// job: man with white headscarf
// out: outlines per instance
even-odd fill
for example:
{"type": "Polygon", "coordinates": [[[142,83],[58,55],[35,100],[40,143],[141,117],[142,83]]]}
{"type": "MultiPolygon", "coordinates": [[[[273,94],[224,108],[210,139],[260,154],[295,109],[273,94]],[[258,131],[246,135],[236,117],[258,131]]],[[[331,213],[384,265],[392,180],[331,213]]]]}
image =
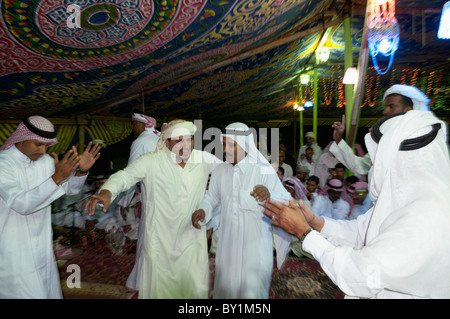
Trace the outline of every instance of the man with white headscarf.
{"type": "Polygon", "coordinates": [[[208,298],[209,268],[205,227],[200,231],[192,226],[191,218],[192,212],[196,209],[204,196],[209,174],[221,161],[210,153],[193,149],[193,136],[197,128],[191,121],[175,120],[162,125],[156,151],[142,155],[124,169],[112,175],[102,187],[97,195],[92,196],[85,207],[90,213],[94,213],[97,202],[103,204],[105,212],[110,203],[120,193],[140,181],[145,185],[146,199],[145,203],[146,217],[142,243],[141,266],[139,280],[139,298],[208,298]]]}
{"type": "MultiPolygon", "coordinates": [[[[411,110],[429,111],[428,103],[430,101],[425,94],[415,87],[406,85],[396,84],[391,87],[385,92],[383,97],[384,105],[383,115],[387,116],[394,114],[404,113],[411,110]]],[[[371,164],[371,159],[369,153],[368,153],[361,157],[356,155],[351,148],[342,137],[345,129],[345,115],[342,115],[342,122],[335,122],[332,127],[334,128],[333,135],[334,141],[330,147],[330,151],[339,161],[356,174],[361,175],[365,175],[369,172],[371,164]]]]}
{"type": "Polygon", "coordinates": [[[209,188],[197,211],[192,214],[192,221],[194,226],[199,227],[198,221],[208,222],[212,218],[212,214],[217,206],[221,204],[220,232],[216,250],[216,262],[213,297],[218,299],[225,298],[268,298],[273,266],[273,253],[272,230],[277,251],[277,263],[280,268],[287,254],[291,238],[289,234],[277,227],[271,227],[270,222],[263,214],[263,207],[258,203],[270,198],[288,200],[291,196],[284,188],[274,169],[257,149],[252,132],[247,125],[240,123],[234,123],[226,126],[226,133],[222,135],[222,139],[226,163],[222,164],[212,173],[209,188]]]}
{"type": "MultiPolygon", "coordinates": [[[[160,134],[156,129],[157,122],[154,118],[144,114],[138,113],[134,113],[131,117],[132,123],[132,131],[135,137],[130,149],[130,155],[128,161],[128,165],[129,165],[142,155],[147,153],[154,152],[156,149],[160,134]]],[[[142,240],[144,232],[143,230],[145,226],[145,205],[141,204],[146,202],[146,193],[144,184],[140,184],[139,186],[140,192],[136,193],[136,186],[132,186],[126,193],[124,193],[117,204],[125,209],[128,208],[134,196],[138,196],[134,200],[140,207],[140,212],[138,228],[138,237],[137,241],[135,263],[126,283],[126,287],[133,290],[139,290],[139,275],[141,262],[140,261],[142,249],[142,240]]]]}
{"type": "Polygon", "coordinates": [[[334,283],[349,297],[372,298],[450,298],[450,255],[449,251],[450,233],[450,164],[447,142],[447,124],[434,116],[432,112],[412,110],[406,113],[387,117],[379,121],[365,137],[366,146],[373,160],[373,165],[369,174],[369,193],[374,205],[368,212],[351,221],[336,221],[315,216],[303,205],[295,207],[268,203],[266,213],[271,216],[275,215],[275,223],[300,238],[304,250],[311,253],[334,283]]]}
{"type": "Polygon", "coordinates": [[[59,276],[53,249],[53,236],[51,224],[51,203],[65,194],[72,195],[80,192],[87,177],[87,173],[99,156],[100,146],[89,143],[85,151],[79,155],[74,145],[60,161],[54,152],[52,157],[46,153],[49,147],[57,143],[56,132],[52,122],[40,116],[30,116],[20,123],[14,133],[8,138],[0,149],[0,174],[1,178],[0,189],[0,298],[23,299],[49,299],[62,298],[59,276]]]}
{"type": "Polygon", "coordinates": [[[305,153],[307,148],[310,147],[313,149],[313,153],[312,158],[313,162],[317,162],[318,159],[322,153],[322,149],[318,144],[316,140],[316,136],[315,136],[314,132],[307,132],[305,136],[306,142],[306,144],[300,147],[298,156],[297,160],[297,164],[301,166],[301,161],[306,157],[305,153]]]}

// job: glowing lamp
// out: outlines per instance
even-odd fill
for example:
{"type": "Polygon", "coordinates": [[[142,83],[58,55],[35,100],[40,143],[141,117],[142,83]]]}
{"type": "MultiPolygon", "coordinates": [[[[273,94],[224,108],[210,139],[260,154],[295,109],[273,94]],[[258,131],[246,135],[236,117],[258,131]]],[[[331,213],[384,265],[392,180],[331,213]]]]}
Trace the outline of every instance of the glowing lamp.
{"type": "Polygon", "coordinates": [[[309,108],[313,107],[313,102],[308,100],[308,102],[307,100],[303,106],[305,108],[309,108]]]}
{"type": "Polygon", "coordinates": [[[440,23],[437,36],[441,39],[450,39],[450,1],[449,1],[444,4],[444,5],[441,16],[440,23]]]}
{"type": "Polygon", "coordinates": [[[343,84],[356,84],[358,78],[357,69],[354,67],[349,67],[346,71],[343,80],[343,84]]]}
{"type": "Polygon", "coordinates": [[[304,74],[300,75],[300,80],[301,84],[308,84],[310,79],[310,76],[307,74],[304,74]]]}
{"type": "Polygon", "coordinates": [[[327,47],[321,47],[316,50],[316,61],[317,63],[326,62],[329,58],[330,53],[330,49],[327,47]]]}
{"type": "Polygon", "coordinates": [[[395,0],[387,0],[383,1],[375,0],[369,0],[367,21],[367,39],[371,57],[372,57],[373,63],[376,70],[379,74],[385,74],[391,67],[395,53],[398,48],[400,29],[398,22],[395,17],[395,0]],[[385,71],[383,73],[378,66],[377,60],[377,56],[379,53],[389,58],[389,63],[385,71]]]}

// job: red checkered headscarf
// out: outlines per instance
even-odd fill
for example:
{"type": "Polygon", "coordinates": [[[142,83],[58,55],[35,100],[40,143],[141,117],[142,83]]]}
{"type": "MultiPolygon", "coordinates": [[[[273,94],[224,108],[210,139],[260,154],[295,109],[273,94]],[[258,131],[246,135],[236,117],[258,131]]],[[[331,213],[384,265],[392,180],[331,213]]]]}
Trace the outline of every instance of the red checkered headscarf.
{"type": "Polygon", "coordinates": [[[29,116],[24,121],[19,124],[14,133],[13,132],[0,149],[0,151],[6,150],[15,144],[23,141],[32,140],[37,140],[41,142],[48,143],[48,147],[54,145],[58,142],[56,138],[56,131],[53,125],[50,121],[43,117],[39,116],[29,116]]]}

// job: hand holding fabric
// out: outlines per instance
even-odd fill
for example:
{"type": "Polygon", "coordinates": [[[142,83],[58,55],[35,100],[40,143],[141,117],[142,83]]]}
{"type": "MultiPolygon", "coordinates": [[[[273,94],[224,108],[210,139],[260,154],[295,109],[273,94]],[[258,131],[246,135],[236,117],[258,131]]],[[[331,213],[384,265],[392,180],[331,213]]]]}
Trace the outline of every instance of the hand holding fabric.
{"type": "Polygon", "coordinates": [[[265,201],[270,198],[270,193],[266,187],[262,185],[256,185],[250,195],[255,197],[258,201],[262,202],[265,201]]]}
{"type": "Polygon", "coordinates": [[[200,210],[196,210],[192,215],[192,225],[196,228],[201,229],[201,226],[199,222],[204,221],[205,219],[206,214],[204,210],[202,209],[198,209],[200,210]]]}

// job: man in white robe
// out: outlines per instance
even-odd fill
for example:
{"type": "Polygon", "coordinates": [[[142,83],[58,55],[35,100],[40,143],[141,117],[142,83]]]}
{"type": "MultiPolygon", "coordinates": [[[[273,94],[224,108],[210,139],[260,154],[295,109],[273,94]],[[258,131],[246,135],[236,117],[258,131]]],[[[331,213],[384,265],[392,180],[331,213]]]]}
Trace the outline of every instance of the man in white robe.
{"type": "Polygon", "coordinates": [[[342,198],[342,192],[344,188],[342,181],[335,179],[330,179],[325,186],[323,191],[316,196],[312,205],[311,208],[313,212],[316,216],[323,216],[334,219],[347,219],[348,215],[350,211],[350,205],[347,201],[342,198]]]}
{"type": "Polygon", "coordinates": [[[374,163],[369,174],[369,193],[374,205],[369,211],[355,220],[347,221],[337,221],[315,216],[305,206],[297,207],[266,203],[268,209],[264,212],[270,216],[275,215],[274,224],[282,227],[299,238],[305,251],[311,253],[334,283],[349,297],[370,298],[450,298],[450,255],[449,251],[450,233],[450,163],[447,141],[447,124],[436,117],[431,112],[411,110],[404,114],[389,118],[385,121],[379,121],[365,137],[366,146],[374,163]]]}
{"type": "Polygon", "coordinates": [[[312,132],[307,132],[305,136],[306,142],[306,144],[300,147],[297,160],[297,165],[300,165],[301,160],[303,160],[306,156],[306,149],[310,146],[313,150],[313,154],[312,158],[315,163],[318,159],[322,153],[322,149],[317,143],[315,134],[312,132]]]}
{"type": "MultiPolygon", "coordinates": [[[[411,110],[416,110],[429,111],[428,103],[430,101],[425,94],[415,87],[406,85],[396,84],[391,87],[385,92],[383,97],[384,105],[383,115],[387,116],[394,114],[404,113],[411,110]]],[[[363,156],[357,156],[352,149],[342,137],[345,130],[345,115],[342,115],[342,122],[335,122],[332,127],[334,128],[333,135],[334,142],[331,145],[329,149],[334,156],[349,169],[355,173],[361,180],[361,175],[367,175],[371,166],[371,159],[369,153],[367,153],[363,156]]]]}
{"type": "Polygon", "coordinates": [[[352,201],[351,210],[348,219],[355,219],[359,216],[366,213],[370,209],[372,205],[372,201],[368,195],[368,183],[361,181],[354,183],[348,187],[348,192],[352,197],[352,201]]]}
{"type": "Polygon", "coordinates": [[[145,186],[146,198],[146,215],[142,251],[142,258],[139,283],[139,298],[208,298],[209,268],[205,227],[200,231],[192,226],[191,217],[193,211],[197,208],[205,193],[209,174],[221,161],[210,153],[193,149],[193,137],[196,127],[191,121],[176,120],[162,126],[160,138],[155,152],[145,154],[141,156],[123,170],[112,175],[100,190],[99,195],[93,195],[86,205],[87,210],[94,212],[97,202],[104,204],[105,211],[110,202],[121,192],[141,181],[145,186]]]}
{"type": "MultiPolygon", "coordinates": [[[[263,214],[263,208],[258,202],[262,202],[269,197],[277,199],[289,200],[290,195],[284,188],[274,169],[256,148],[253,135],[246,124],[240,123],[234,123],[226,126],[226,134],[222,135],[225,157],[227,162],[222,164],[212,173],[209,188],[198,210],[193,213],[193,223],[196,227],[200,227],[198,222],[203,220],[207,222],[211,219],[215,208],[221,205],[221,211],[220,230],[216,253],[214,288],[213,297],[218,299],[225,298],[268,298],[273,266],[273,252],[272,229],[270,222],[263,214]]],[[[274,234],[277,245],[278,266],[280,267],[288,251],[291,236],[277,227],[273,227],[278,229],[274,234]]]]}
{"type": "MultiPolygon", "coordinates": [[[[130,149],[130,155],[128,161],[128,165],[129,165],[142,155],[156,150],[157,144],[160,136],[160,132],[156,130],[157,123],[155,119],[147,115],[138,113],[134,113],[131,118],[132,122],[132,129],[133,133],[136,138],[133,142],[130,149]]],[[[142,240],[145,226],[145,205],[141,205],[146,202],[146,192],[144,183],[138,186],[134,186],[129,189],[118,202],[118,205],[124,208],[128,208],[134,196],[140,197],[136,199],[136,200],[142,204],[138,204],[140,208],[140,212],[138,228],[138,236],[136,248],[135,264],[128,278],[127,277],[126,287],[132,290],[139,290],[139,275],[141,262],[140,261],[142,249],[142,240]],[[139,187],[139,192],[135,192],[136,187],[139,187]]]]}
{"type": "Polygon", "coordinates": [[[87,176],[87,172],[95,162],[99,155],[100,146],[89,143],[85,151],[80,156],[74,146],[60,161],[54,152],[52,157],[46,154],[48,147],[57,143],[55,128],[51,122],[41,116],[30,116],[18,125],[17,129],[5,142],[0,151],[0,298],[29,299],[49,299],[62,298],[59,275],[53,249],[53,236],[51,222],[51,202],[66,194],[71,195],[80,192],[87,176]]]}

